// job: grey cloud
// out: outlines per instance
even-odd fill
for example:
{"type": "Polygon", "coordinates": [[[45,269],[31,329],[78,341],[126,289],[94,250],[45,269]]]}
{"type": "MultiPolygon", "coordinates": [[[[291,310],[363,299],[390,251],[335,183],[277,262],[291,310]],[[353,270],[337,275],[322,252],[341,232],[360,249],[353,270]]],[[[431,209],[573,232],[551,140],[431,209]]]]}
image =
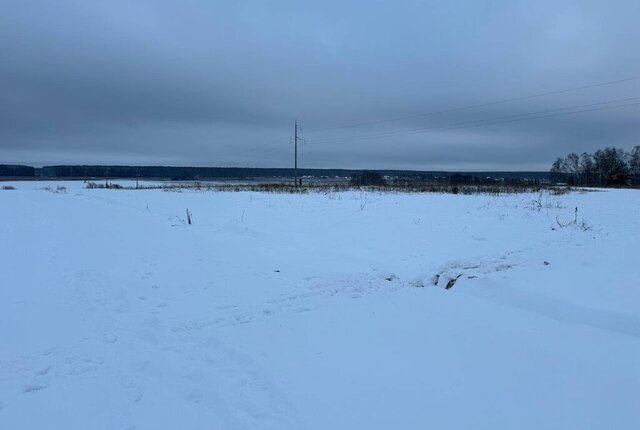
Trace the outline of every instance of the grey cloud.
{"type": "Polygon", "coordinates": [[[367,167],[427,169],[543,169],[556,156],[571,151],[591,151],[601,145],[631,146],[638,143],[638,107],[405,136],[349,141],[350,136],[461,123],[640,95],[640,81],[435,116],[425,116],[390,123],[321,132],[312,129],[405,116],[639,75],[640,59],[634,49],[640,34],[636,21],[640,4],[632,0],[620,0],[615,8],[598,1],[413,1],[330,1],[313,3],[288,1],[126,1],[96,2],[27,0],[7,3],[0,18],[0,162],[47,163],[63,162],[278,166],[290,164],[291,155],[286,148],[294,117],[300,120],[308,145],[302,149],[301,165],[312,167],[367,167]]]}

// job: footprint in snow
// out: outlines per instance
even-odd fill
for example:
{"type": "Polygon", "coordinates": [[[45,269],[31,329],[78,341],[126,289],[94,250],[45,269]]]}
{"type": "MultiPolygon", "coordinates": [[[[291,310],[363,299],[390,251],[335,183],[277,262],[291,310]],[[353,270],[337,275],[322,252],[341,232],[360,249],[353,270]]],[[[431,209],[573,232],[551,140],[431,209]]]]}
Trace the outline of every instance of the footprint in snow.
{"type": "Polygon", "coordinates": [[[107,343],[115,343],[118,339],[116,335],[108,333],[103,336],[103,341],[107,343]]]}
{"type": "Polygon", "coordinates": [[[45,381],[32,381],[24,386],[23,393],[25,394],[32,393],[43,390],[48,387],[49,387],[50,383],[45,381]]]}

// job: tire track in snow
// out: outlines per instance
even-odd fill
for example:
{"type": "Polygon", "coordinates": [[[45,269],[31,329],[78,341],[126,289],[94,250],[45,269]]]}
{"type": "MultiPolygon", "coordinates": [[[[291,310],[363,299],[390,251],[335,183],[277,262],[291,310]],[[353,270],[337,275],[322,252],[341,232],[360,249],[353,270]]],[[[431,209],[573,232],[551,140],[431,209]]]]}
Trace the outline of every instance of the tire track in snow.
{"type": "MultiPolygon", "coordinates": [[[[435,285],[443,287],[453,280],[453,285],[458,278],[479,280],[482,284],[469,285],[457,287],[456,291],[499,304],[518,308],[562,322],[582,325],[618,333],[640,339],[640,317],[635,315],[584,306],[560,299],[525,291],[502,281],[498,283],[491,277],[498,272],[507,271],[515,267],[522,267],[531,266],[533,261],[538,265],[540,259],[527,255],[532,251],[541,249],[533,247],[529,247],[520,250],[510,251],[497,258],[479,258],[475,260],[455,261],[444,265],[425,285],[435,285]]],[[[545,242],[539,255],[545,255],[544,250],[558,244],[551,242],[545,242]]],[[[560,240],[564,242],[568,239],[564,237],[560,240]]],[[[575,242],[566,242],[572,246],[575,242]]]]}
{"type": "Polygon", "coordinates": [[[514,307],[538,314],[562,322],[584,325],[590,327],[619,333],[625,335],[640,338],[640,318],[633,315],[618,312],[596,309],[571,303],[567,301],[528,292],[506,285],[501,286],[493,282],[487,282],[480,286],[468,286],[460,290],[462,293],[502,305],[514,307]]]}
{"type": "MultiPolygon", "coordinates": [[[[215,316],[211,318],[199,318],[174,324],[170,329],[176,333],[196,333],[203,330],[242,325],[247,324],[285,312],[307,312],[328,304],[331,299],[337,298],[356,299],[386,291],[395,291],[412,286],[411,282],[402,281],[396,275],[387,273],[374,275],[368,274],[362,274],[325,279],[315,283],[277,296],[264,302],[249,306],[229,305],[230,304],[218,306],[214,309],[215,316]]],[[[304,280],[311,281],[311,277],[304,280]]]]}

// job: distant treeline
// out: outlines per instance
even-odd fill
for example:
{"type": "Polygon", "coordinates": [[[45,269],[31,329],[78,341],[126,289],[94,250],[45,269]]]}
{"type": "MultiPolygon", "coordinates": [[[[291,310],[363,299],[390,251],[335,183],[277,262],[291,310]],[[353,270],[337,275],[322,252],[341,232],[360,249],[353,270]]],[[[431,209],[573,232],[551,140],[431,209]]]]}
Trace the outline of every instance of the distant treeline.
{"type": "Polygon", "coordinates": [[[0,176],[11,177],[31,177],[35,176],[35,168],[30,166],[14,165],[0,165],[0,176]]]}
{"type": "MultiPolygon", "coordinates": [[[[176,180],[221,179],[243,179],[259,177],[286,178],[294,176],[293,168],[248,168],[226,167],[185,167],[163,166],[81,166],[59,165],[57,166],[46,166],[41,169],[41,176],[60,178],[78,177],[101,178],[151,178],[176,180]]],[[[299,175],[320,176],[349,176],[346,170],[318,170],[299,169],[299,175]]]]}
{"type": "MultiPolygon", "coordinates": [[[[228,167],[184,167],[162,166],[114,166],[92,165],[57,165],[38,168],[27,166],[16,166],[0,165],[0,176],[48,178],[75,178],[128,179],[133,178],[152,179],[187,180],[225,179],[278,178],[293,178],[294,172],[293,168],[250,168],[228,167]]],[[[495,180],[548,180],[548,172],[466,172],[462,174],[440,171],[375,170],[381,175],[391,178],[407,178],[424,181],[430,181],[471,183],[495,180]]],[[[324,178],[350,178],[355,174],[363,173],[363,170],[347,169],[299,169],[298,173],[301,177],[324,178]]]]}
{"type": "Polygon", "coordinates": [[[625,152],[622,148],[608,147],[598,150],[592,154],[586,152],[581,155],[570,153],[564,158],[558,158],[554,161],[550,170],[550,179],[555,182],[565,182],[571,185],[602,186],[612,186],[635,185],[640,184],[640,145],[633,148],[630,152],[625,152]]]}
{"type": "Polygon", "coordinates": [[[447,184],[455,187],[459,185],[494,185],[498,183],[515,187],[520,186],[539,186],[543,181],[537,178],[518,178],[514,177],[504,178],[495,178],[484,176],[475,176],[459,173],[449,174],[445,177],[439,177],[435,178],[429,175],[403,176],[386,177],[375,171],[363,171],[352,174],[350,184],[357,187],[366,186],[401,188],[401,189],[425,187],[436,183],[440,185],[447,184]]]}

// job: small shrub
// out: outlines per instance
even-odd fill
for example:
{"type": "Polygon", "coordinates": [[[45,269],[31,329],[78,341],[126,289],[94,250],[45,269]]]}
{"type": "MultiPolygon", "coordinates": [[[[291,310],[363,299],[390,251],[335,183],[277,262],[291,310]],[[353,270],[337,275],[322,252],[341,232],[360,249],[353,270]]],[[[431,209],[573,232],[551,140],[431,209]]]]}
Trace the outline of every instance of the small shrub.
{"type": "Polygon", "coordinates": [[[380,173],[372,171],[364,171],[360,173],[354,173],[351,178],[350,183],[354,186],[385,186],[386,182],[384,178],[380,173]]]}
{"type": "MultiPolygon", "coordinates": [[[[353,176],[350,182],[331,183],[313,182],[307,183],[303,186],[296,186],[289,181],[261,183],[261,182],[237,184],[220,184],[196,182],[190,183],[168,183],[133,186],[114,184],[101,184],[93,182],[87,182],[85,188],[104,188],[120,190],[159,190],[169,192],[249,192],[298,194],[321,193],[325,194],[352,191],[361,191],[387,193],[450,193],[466,195],[480,194],[497,196],[507,194],[539,192],[546,190],[553,195],[563,194],[574,190],[563,188],[555,188],[529,183],[487,183],[451,185],[447,182],[437,181],[387,180],[378,173],[373,171],[373,176],[364,173],[353,176]],[[374,185],[363,185],[366,183],[374,185]]],[[[532,207],[537,204],[534,200],[532,207]]]]}
{"type": "Polygon", "coordinates": [[[43,190],[54,193],[58,194],[62,194],[66,193],[67,189],[66,187],[62,186],[56,186],[56,188],[46,187],[42,188],[43,190]]]}
{"type": "Polygon", "coordinates": [[[549,194],[556,196],[563,195],[571,192],[573,188],[569,187],[554,187],[549,190],[549,194]]]}
{"type": "Polygon", "coordinates": [[[583,218],[578,226],[582,231],[586,231],[591,230],[592,226],[587,223],[583,218]]]}

